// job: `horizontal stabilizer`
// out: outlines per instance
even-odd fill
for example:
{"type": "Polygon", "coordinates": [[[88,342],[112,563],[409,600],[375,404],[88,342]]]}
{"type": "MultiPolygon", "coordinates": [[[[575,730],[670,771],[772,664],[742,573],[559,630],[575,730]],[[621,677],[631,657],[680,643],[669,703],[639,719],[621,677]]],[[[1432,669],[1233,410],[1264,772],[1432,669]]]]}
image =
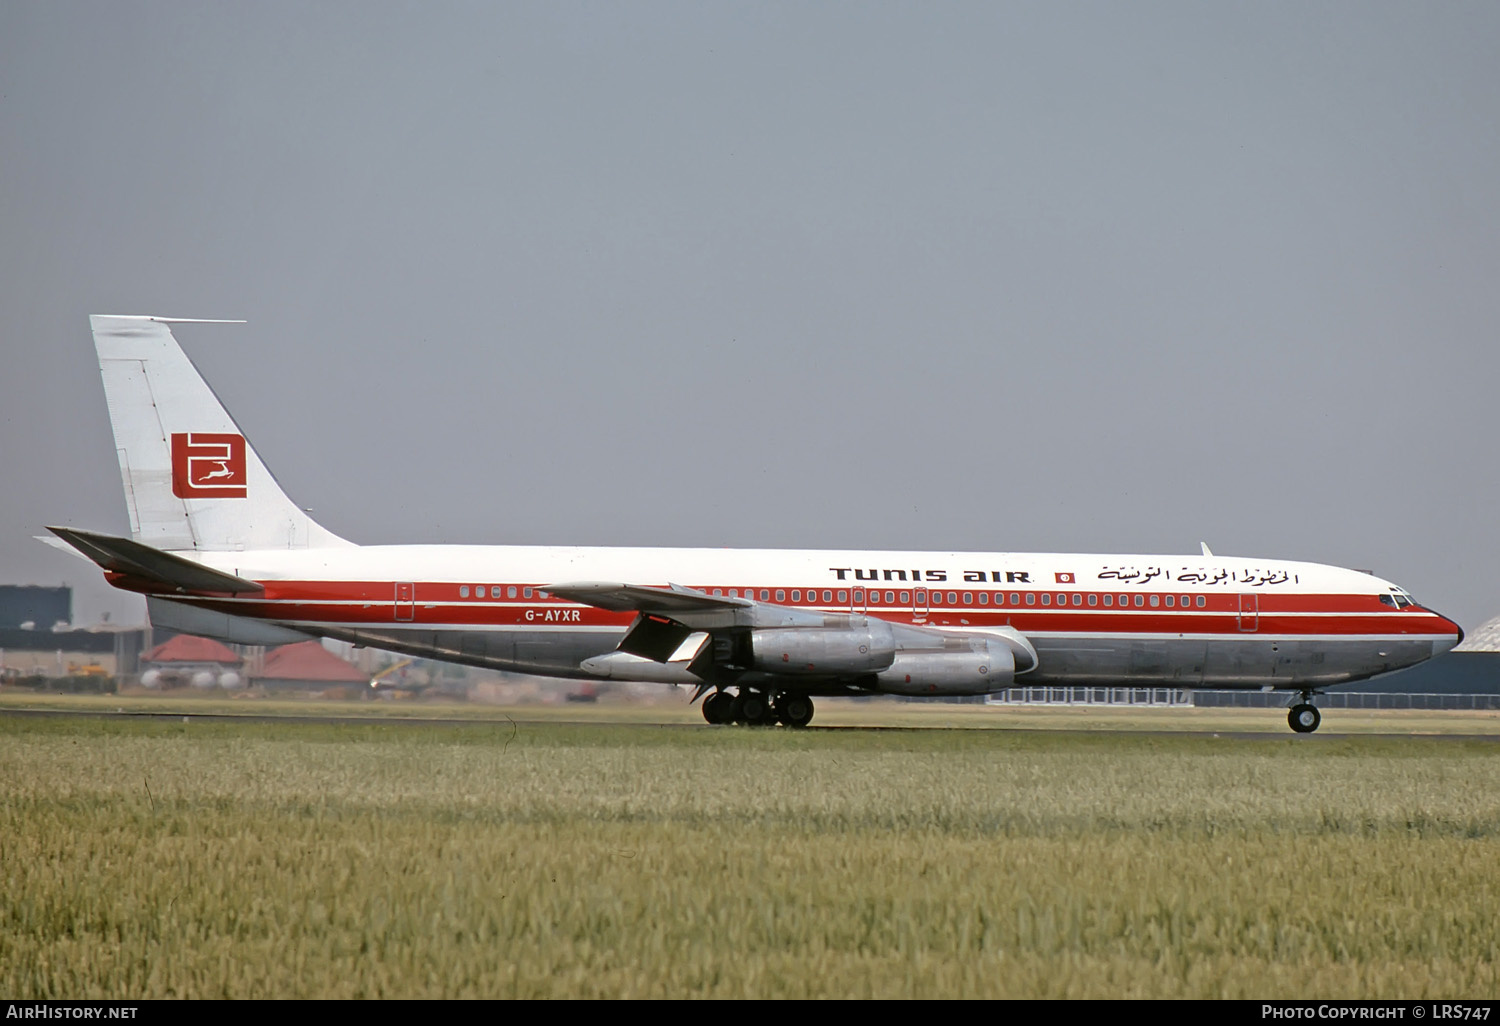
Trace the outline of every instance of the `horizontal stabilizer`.
{"type": "Polygon", "coordinates": [[[129,539],[77,529],[49,526],[48,529],[108,572],[122,574],[152,582],[180,592],[238,593],[263,591],[263,586],[258,583],[206,567],[187,559],[129,539]]]}
{"type": "Polygon", "coordinates": [[[92,563],[92,559],[76,548],[58,537],[38,535],[33,537],[40,542],[65,553],[71,557],[92,563]]]}

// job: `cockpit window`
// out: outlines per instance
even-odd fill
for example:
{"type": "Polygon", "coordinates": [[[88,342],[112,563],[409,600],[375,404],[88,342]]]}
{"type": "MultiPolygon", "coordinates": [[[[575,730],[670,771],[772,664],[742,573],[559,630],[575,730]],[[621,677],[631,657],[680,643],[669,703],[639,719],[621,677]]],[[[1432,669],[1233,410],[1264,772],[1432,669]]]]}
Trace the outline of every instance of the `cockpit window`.
{"type": "Polygon", "coordinates": [[[1392,589],[1391,593],[1381,595],[1380,599],[1384,604],[1392,606],[1398,609],[1402,609],[1416,605],[1415,600],[1407,593],[1399,589],[1392,589]]]}
{"type": "Polygon", "coordinates": [[[1396,608],[1396,603],[1393,595],[1387,594],[1381,594],[1378,599],[1384,604],[1396,608]]]}

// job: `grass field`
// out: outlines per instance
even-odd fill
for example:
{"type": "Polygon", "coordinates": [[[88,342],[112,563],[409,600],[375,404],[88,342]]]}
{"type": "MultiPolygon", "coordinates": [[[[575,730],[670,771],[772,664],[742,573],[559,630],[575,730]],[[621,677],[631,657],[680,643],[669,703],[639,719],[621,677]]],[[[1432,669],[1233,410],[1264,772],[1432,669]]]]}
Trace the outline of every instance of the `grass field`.
{"type": "Polygon", "coordinates": [[[0,718],[0,992],[17,997],[680,997],[1494,997],[1500,981],[1500,746],[1490,740],[1352,735],[1262,739],[1072,730],[795,731],[666,727],[649,723],[480,722],[454,726],[0,718]]]}
{"type": "MultiPolygon", "coordinates": [[[[285,716],[383,720],[418,718],[506,723],[592,722],[620,724],[704,724],[699,707],[689,704],[687,689],[665,693],[656,701],[620,703],[607,699],[596,704],[557,703],[504,706],[441,700],[344,701],[295,696],[268,697],[245,693],[179,691],[109,695],[55,695],[0,689],[0,712],[10,709],[92,712],[263,717],[285,716]]],[[[1284,708],[1093,706],[992,706],[883,699],[860,701],[819,698],[813,726],[844,726],[1111,731],[1258,732],[1280,736],[1290,733],[1284,708]]],[[[1318,738],[1339,734],[1500,735],[1500,711],[1378,710],[1327,708],[1318,738]]]]}

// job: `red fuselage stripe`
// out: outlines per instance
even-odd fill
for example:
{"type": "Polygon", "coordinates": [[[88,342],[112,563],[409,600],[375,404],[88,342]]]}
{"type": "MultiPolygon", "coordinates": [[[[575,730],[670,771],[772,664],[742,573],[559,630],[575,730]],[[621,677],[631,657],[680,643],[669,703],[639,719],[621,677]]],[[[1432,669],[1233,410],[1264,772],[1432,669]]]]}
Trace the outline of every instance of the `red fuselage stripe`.
{"type": "MultiPolygon", "coordinates": [[[[925,610],[919,615],[911,602],[886,605],[883,589],[866,593],[882,599],[860,604],[857,611],[897,621],[956,627],[1010,626],[1025,633],[1136,634],[1219,634],[1248,633],[1294,635],[1451,635],[1456,628],[1436,614],[1415,605],[1399,610],[1382,603],[1377,595],[1252,592],[1205,595],[1205,606],[1198,609],[1196,592],[1143,592],[1144,605],[1134,605],[1135,593],[1056,589],[1020,591],[1021,604],[1011,605],[1012,590],[985,592],[992,604],[979,605],[977,590],[954,589],[960,603],[948,605],[948,590],[929,592],[925,610]],[[1192,605],[1181,606],[1183,595],[1191,597],[1192,605]],[[1116,605],[1102,605],[1107,593],[1116,605]],[[993,603],[995,594],[1003,595],[1003,604],[993,603]],[[1169,593],[1177,605],[1165,607],[1169,593]],[[1044,593],[1053,604],[1040,605],[1044,593]],[[1091,593],[1099,605],[1087,605],[1091,593]],[[1024,604],[1029,594],[1037,604],[1024,604]],[[1127,595],[1129,606],[1118,604],[1127,595]]],[[[498,585],[502,598],[490,598],[488,584],[483,598],[463,598],[459,585],[443,583],[268,581],[263,594],[240,598],[199,598],[191,601],[234,615],[287,622],[357,625],[389,624],[544,629],[558,624],[614,630],[629,625],[635,613],[612,612],[539,595],[539,585],[515,585],[517,598],[508,598],[510,585],[498,585]]],[[[803,608],[850,611],[849,599],[842,603],[787,603],[803,608]]],[[[758,589],[736,589],[742,595],[759,597],[758,589]]],[[[767,589],[772,595],[808,589],[767,589]]]]}

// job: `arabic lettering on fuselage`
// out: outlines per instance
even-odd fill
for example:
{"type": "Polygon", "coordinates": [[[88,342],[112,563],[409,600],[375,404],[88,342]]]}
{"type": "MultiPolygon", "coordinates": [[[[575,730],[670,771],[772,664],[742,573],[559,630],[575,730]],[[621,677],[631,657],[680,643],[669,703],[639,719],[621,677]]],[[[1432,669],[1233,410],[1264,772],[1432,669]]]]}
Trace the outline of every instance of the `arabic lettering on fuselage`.
{"type": "Polygon", "coordinates": [[[1181,584],[1220,585],[1236,585],[1254,587],[1273,586],[1298,582],[1299,576],[1279,569],[1246,568],[1242,569],[1182,567],[1175,571],[1154,566],[1145,568],[1123,567],[1104,569],[1097,574],[1097,580],[1132,585],[1144,585],[1159,578],[1163,581],[1175,581],[1181,584]]]}

